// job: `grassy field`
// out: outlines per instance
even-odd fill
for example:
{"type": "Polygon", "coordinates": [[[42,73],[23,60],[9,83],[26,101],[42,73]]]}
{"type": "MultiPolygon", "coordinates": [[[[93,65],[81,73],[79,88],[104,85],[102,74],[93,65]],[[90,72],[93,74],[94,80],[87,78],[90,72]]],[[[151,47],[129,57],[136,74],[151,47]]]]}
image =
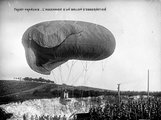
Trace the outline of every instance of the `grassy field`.
{"type": "MultiPolygon", "coordinates": [[[[108,90],[104,89],[95,88],[83,86],[72,86],[64,84],[61,85],[53,83],[47,83],[27,81],[23,81],[7,80],[0,80],[0,104],[6,104],[11,102],[26,101],[24,100],[37,99],[52,98],[59,97],[63,97],[64,90],[67,90],[70,98],[74,98],[91,97],[95,97],[103,95],[107,96],[112,95],[112,96],[116,96],[118,95],[117,91],[108,90]]],[[[121,91],[121,95],[129,96],[142,95],[146,95],[148,94],[144,91],[142,92],[130,91],[121,91]]],[[[161,96],[161,92],[150,92],[150,95],[155,96],[161,96]]]]}
{"type": "Polygon", "coordinates": [[[32,94],[35,89],[39,89],[45,85],[44,83],[29,82],[25,81],[21,81],[7,80],[0,80],[0,104],[12,102],[16,101],[20,101],[18,100],[22,101],[26,99],[34,98],[34,96],[32,96],[32,94]]]}
{"type": "Polygon", "coordinates": [[[11,94],[17,93],[21,91],[24,91],[35,88],[39,86],[43,85],[43,83],[36,83],[24,81],[20,81],[8,80],[0,80],[0,96],[3,96],[11,94]]]}
{"type": "Polygon", "coordinates": [[[68,91],[69,95],[69,97],[75,97],[79,98],[80,97],[97,96],[104,94],[105,90],[106,92],[107,90],[95,88],[90,87],[78,86],[79,87],[66,85],[65,84],[61,85],[56,84],[52,83],[31,82],[27,81],[23,81],[7,80],[0,80],[0,104],[6,104],[12,102],[23,101],[31,99],[35,99],[50,98],[60,97],[64,95],[62,94],[65,89],[68,91]]]}

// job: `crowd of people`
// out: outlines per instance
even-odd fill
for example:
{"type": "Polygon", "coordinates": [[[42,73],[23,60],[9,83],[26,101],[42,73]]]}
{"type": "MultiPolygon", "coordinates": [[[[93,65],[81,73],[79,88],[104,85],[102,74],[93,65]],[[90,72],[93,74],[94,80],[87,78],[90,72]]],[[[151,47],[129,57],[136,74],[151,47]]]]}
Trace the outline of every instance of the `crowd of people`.
{"type": "MultiPolygon", "coordinates": [[[[89,119],[83,118],[84,119],[79,118],[75,117],[69,119],[72,120],[138,120],[142,119],[151,120],[161,120],[161,98],[153,98],[147,99],[147,98],[145,99],[141,99],[133,100],[129,99],[128,101],[124,101],[116,102],[112,103],[107,100],[104,106],[94,106],[90,108],[89,113],[87,117],[89,119]]],[[[58,115],[60,116],[39,115],[41,116],[36,115],[32,115],[24,114],[22,117],[23,120],[70,120],[64,115],[65,116],[58,115]]]]}
{"type": "Polygon", "coordinates": [[[43,116],[33,115],[29,116],[25,114],[23,116],[23,120],[67,120],[66,116],[64,115],[62,118],[59,114],[59,116],[55,115],[56,116],[42,115],[43,116]]]}
{"type": "Polygon", "coordinates": [[[137,120],[141,119],[156,120],[161,120],[161,99],[155,98],[151,99],[148,100],[146,99],[141,99],[134,101],[130,100],[127,102],[122,102],[114,104],[107,102],[104,108],[100,107],[95,107],[90,109],[91,119],[92,120],[137,120]]]}

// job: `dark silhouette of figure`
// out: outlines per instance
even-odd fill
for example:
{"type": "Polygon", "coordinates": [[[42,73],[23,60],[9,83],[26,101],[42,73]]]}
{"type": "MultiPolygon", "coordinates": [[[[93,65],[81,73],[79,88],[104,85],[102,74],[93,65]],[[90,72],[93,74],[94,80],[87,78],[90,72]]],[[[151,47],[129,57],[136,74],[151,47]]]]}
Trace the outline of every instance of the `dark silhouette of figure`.
{"type": "Polygon", "coordinates": [[[10,113],[5,113],[5,112],[1,107],[0,109],[0,120],[5,120],[10,118],[14,115],[10,113]]]}

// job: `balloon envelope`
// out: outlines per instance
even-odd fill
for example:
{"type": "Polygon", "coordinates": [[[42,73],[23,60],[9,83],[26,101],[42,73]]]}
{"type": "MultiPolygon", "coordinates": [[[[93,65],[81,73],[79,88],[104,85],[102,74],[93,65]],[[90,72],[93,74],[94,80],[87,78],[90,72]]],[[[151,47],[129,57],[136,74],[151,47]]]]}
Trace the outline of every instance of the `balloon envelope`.
{"type": "Polygon", "coordinates": [[[32,69],[37,72],[43,74],[50,74],[51,71],[55,68],[62,64],[71,59],[84,60],[92,60],[90,61],[100,60],[104,59],[108,57],[114,52],[115,46],[115,41],[114,37],[110,31],[104,27],[96,24],[86,22],[78,21],[47,21],[49,22],[44,22],[34,25],[27,29],[22,38],[22,42],[25,49],[26,58],[28,63],[31,68],[32,69]]]}

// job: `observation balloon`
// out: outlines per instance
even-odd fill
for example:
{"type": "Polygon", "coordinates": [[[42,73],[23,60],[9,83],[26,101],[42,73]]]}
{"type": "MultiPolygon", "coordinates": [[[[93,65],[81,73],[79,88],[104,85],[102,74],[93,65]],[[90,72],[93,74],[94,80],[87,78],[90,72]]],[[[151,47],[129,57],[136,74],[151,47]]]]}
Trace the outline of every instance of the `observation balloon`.
{"type": "Polygon", "coordinates": [[[113,35],[109,30],[104,27],[103,26],[87,22],[77,21],[46,21],[48,22],[43,22],[32,26],[27,29],[22,38],[22,42],[25,49],[26,58],[29,66],[35,71],[39,73],[48,75],[55,68],[69,60],[73,59],[82,60],[87,60],[92,61],[101,60],[106,58],[110,56],[114,52],[115,46],[115,40],[113,35]]]}

